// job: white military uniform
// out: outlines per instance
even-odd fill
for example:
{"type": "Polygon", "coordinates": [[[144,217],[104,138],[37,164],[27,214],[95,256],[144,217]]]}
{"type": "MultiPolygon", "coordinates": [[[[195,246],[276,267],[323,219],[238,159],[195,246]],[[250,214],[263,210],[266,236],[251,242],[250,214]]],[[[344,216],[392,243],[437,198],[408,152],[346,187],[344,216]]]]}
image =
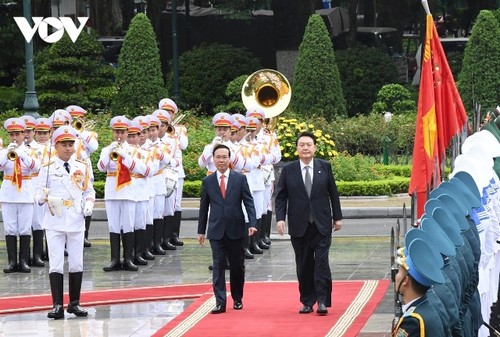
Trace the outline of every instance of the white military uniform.
{"type": "MultiPolygon", "coordinates": [[[[44,144],[36,142],[31,147],[41,162],[41,167],[48,165],[50,161],[54,158],[56,154],[55,150],[49,141],[44,144]]],[[[32,226],[33,230],[42,230],[42,223],[45,211],[46,205],[41,205],[35,204],[34,208],[34,212],[32,226]]],[[[41,181],[43,184],[47,182],[40,180],[38,172],[32,174],[32,180],[33,186],[37,187],[41,181]]]]}
{"type": "Polygon", "coordinates": [[[68,251],[69,273],[83,271],[83,263],[84,215],[83,210],[87,207],[92,208],[95,200],[95,191],[89,180],[89,170],[87,164],[72,157],[68,162],[70,170],[69,174],[64,167],[64,161],[57,157],[52,162],[41,169],[39,176],[39,182],[35,198],[38,204],[43,204],[47,197],[61,202],[57,206],[46,208],[42,223],[42,227],[46,230],[46,234],[49,251],[50,273],[54,272],[62,274],[64,262],[64,246],[68,251]],[[44,193],[46,187],[49,194],[44,193]]]}

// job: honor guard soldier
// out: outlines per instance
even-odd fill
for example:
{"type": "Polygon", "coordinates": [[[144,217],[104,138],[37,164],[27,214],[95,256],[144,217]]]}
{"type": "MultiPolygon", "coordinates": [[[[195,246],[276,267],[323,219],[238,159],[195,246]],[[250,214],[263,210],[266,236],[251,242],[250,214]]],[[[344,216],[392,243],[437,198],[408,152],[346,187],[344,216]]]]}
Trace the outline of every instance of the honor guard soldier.
{"type": "MultiPolygon", "coordinates": [[[[75,105],[70,105],[64,110],[68,111],[72,118],[72,125],[74,126],[77,133],[77,139],[75,142],[75,154],[77,159],[86,161],[91,171],[91,182],[93,185],[94,179],[92,163],[90,157],[93,152],[97,151],[98,147],[98,137],[97,133],[91,130],[92,125],[85,121],[86,110],[79,106],[75,105]]],[[[91,215],[85,217],[85,232],[84,247],[91,247],[91,244],[88,239],[90,225],[91,223],[91,215]]]]}
{"type": "Polygon", "coordinates": [[[3,171],[3,182],[0,188],[0,201],[2,205],[2,213],[7,250],[8,260],[8,265],[4,270],[5,273],[20,272],[27,273],[32,272],[28,265],[30,253],[30,248],[31,228],[33,220],[35,186],[32,185],[31,176],[40,169],[40,161],[31,149],[27,148],[24,143],[25,133],[26,126],[22,118],[9,118],[4,123],[4,127],[7,131],[10,143],[6,148],[0,151],[0,170],[3,171]],[[17,235],[20,238],[19,263],[17,253],[17,235]]]}
{"type": "Polygon", "coordinates": [[[52,124],[52,131],[54,131],[59,127],[63,125],[70,125],[72,121],[72,118],[69,112],[64,109],[56,109],[49,118],[52,124]]]}
{"type": "MultiPolygon", "coordinates": [[[[56,153],[50,141],[50,136],[51,124],[49,118],[40,118],[36,120],[34,139],[32,147],[41,163],[41,167],[47,165],[55,155],[56,153]]],[[[45,265],[42,259],[43,253],[43,242],[44,232],[42,226],[42,222],[46,206],[35,204],[32,227],[33,251],[33,255],[29,265],[36,267],[44,267],[45,265]]],[[[37,186],[39,182],[39,176],[38,172],[32,174],[33,185],[37,186]]]]}
{"type": "Polygon", "coordinates": [[[167,150],[171,157],[169,165],[163,169],[163,174],[165,181],[166,192],[164,201],[165,203],[163,213],[163,223],[162,246],[163,250],[176,250],[176,246],[171,242],[173,237],[174,229],[174,216],[177,190],[178,176],[178,171],[175,169],[180,165],[182,165],[182,153],[176,136],[171,137],[168,135],[174,133],[171,123],[171,119],[170,115],[167,111],[160,109],[153,112],[153,116],[157,116],[161,123],[159,127],[158,137],[167,150]],[[169,133],[167,133],[167,129],[171,129],[169,133]]]}
{"type": "Polygon", "coordinates": [[[127,142],[128,127],[130,126],[130,121],[124,116],[116,116],[111,119],[110,126],[112,128],[114,141],[102,150],[97,167],[102,172],[106,172],[107,176],[105,186],[105,202],[110,236],[111,256],[111,263],[102,269],[105,271],[111,271],[122,270],[137,271],[138,267],[133,262],[132,254],[134,247],[134,228],[136,191],[132,188],[132,174],[148,175],[148,169],[143,162],[134,160],[132,156],[132,149],[127,142]],[[120,235],[123,246],[123,255],[124,259],[122,264],[120,260],[120,235]]]}
{"type": "Polygon", "coordinates": [[[427,336],[438,337],[446,337],[445,329],[437,312],[430,303],[427,298],[427,292],[432,285],[437,283],[442,284],[445,280],[440,267],[440,260],[441,258],[436,250],[422,239],[418,238],[412,241],[405,249],[400,250],[400,255],[396,261],[399,267],[395,279],[396,292],[402,297],[403,307],[403,314],[397,323],[392,334],[393,337],[423,337],[427,336]]]}
{"type": "MultiPolygon", "coordinates": [[[[172,121],[166,136],[168,138],[174,139],[180,148],[175,151],[181,151],[181,158],[188,145],[188,135],[186,126],[179,124],[186,115],[178,115],[178,108],[175,102],[167,97],[159,101],[159,108],[168,112],[169,112],[171,121],[172,121]]],[[[182,162],[176,167],[174,169],[178,174],[178,180],[175,195],[175,210],[173,218],[173,230],[170,243],[176,246],[182,246],[183,242],[179,239],[182,214],[182,198],[185,173],[182,162]]],[[[173,157],[175,157],[174,153],[173,157]]]]}
{"type": "Polygon", "coordinates": [[[95,191],[89,181],[89,170],[86,162],[76,159],[73,155],[75,151],[74,144],[76,137],[76,131],[70,126],[62,126],[55,131],[52,138],[57,155],[50,163],[41,168],[35,201],[40,205],[47,203],[42,223],[45,230],[49,249],[49,276],[53,305],[53,309],[47,314],[48,318],[59,319],[64,318],[63,290],[65,246],[68,252],[69,302],[66,311],[79,317],[86,317],[88,314],[86,310],[80,306],[80,297],[83,273],[84,215],[92,211],[95,200],[95,191]]]}
{"type": "Polygon", "coordinates": [[[151,194],[151,187],[147,180],[151,176],[155,174],[158,168],[153,166],[157,165],[157,161],[148,161],[149,151],[142,149],[139,145],[139,136],[143,129],[142,125],[135,118],[131,123],[128,129],[128,134],[127,141],[133,149],[132,156],[134,160],[143,162],[148,168],[149,176],[138,174],[132,174],[132,187],[136,194],[134,229],[135,236],[134,255],[134,263],[137,265],[147,265],[147,261],[143,257],[143,253],[145,245],[145,232],[148,213],[149,201],[151,194]]]}
{"type": "MultiPolygon", "coordinates": [[[[165,145],[158,136],[159,132],[159,128],[162,123],[158,117],[154,115],[149,115],[150,127],[150,141],[149,149],[154,160],[158,161],[158,172],[150,178],[154,187],[154,191],[155,195],[152,213],[153,213],[153,244],[150,250],[153,255],[165,255],[166,253],[162,247],[164,230],[164,215],[166,192],[166,184],[164,172],[168,167],[172,159],[169,147],[166,143],[165,145]]],[[[174,249],[175,246],[170,245],[169,248],[174,249]]]]}
{"type": "Polygon", "coordinates": [[[264,198],[264,208],[262,218],[262,229],[260,232],[260,238],[259,245],[262,249],[271,244],[270,237],[270,233],[272,218],[272,211],[273,207],[272,202],[272,197],[274,190],[274,184],[275,178],[274,165],[281,161],[281,152],[277,136],[273,130],[264,126],[265,114],[262,110],[263,109],[255,108],[248,111],[247,114],[258,119],[261,123],[256,130],[256,139],[266,150],[270,156],[269,164],[260,166],[263,174],[265,187],[264,198]]]}

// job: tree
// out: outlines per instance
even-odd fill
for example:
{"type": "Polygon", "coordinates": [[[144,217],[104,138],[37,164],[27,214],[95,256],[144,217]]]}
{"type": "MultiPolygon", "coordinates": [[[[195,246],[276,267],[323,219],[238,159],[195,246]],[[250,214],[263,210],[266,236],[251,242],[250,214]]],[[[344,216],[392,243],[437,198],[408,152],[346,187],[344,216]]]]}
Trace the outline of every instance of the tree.
{"type": "Polygon", "coordinates": [[[293,89],[291,103],[291,108],[297,112],[309,115],[321,115],[330,120],[335,116],[342,116],[347,114],[346,102],[344,97],[332,44],[326,27],[320,15],[314,14],[310,18],[304,34],[303,39],[298,52],[298,60],[295,68],[293,89]]]}
{"type": "Polygon", "coordinates": [[[116,74],[116,83],[118,92],[112,102],[112,110],[114,115],[119,115],[126,114],[130,116],[134,116],[150,112],[156,108],[158,101],[162,98],[167,96],[167,90],[165,89],[162,77],[159,53],[155,35],[153,29],[149,20],[145,14],[139,13],[132,20],[128,31],[124,39],[123,44],[118,61],[118,68],[116,74]]]}
{"type": "Polygon", "coordinates": [[[458,81],[457,86],[465,106],[469,111],[477,101],[484,107],[495,107],[500,101],[500,78],[498,74],[500,67],[500,33],[500,27],[497,20],[491,11],[485,10],[481,10],[473,27],[471,35],[465,49],[464,54],[462,69],[458,77],[458,81]]]}
{"type": "Polygon", "coordinates": [[[50,113],[56,109],[65,107],[72,104],[79,105],[87,109],[105,109],[114,92],[113,77],[114,69],[103,61],[101,54],[103,47],[96,38],[82,31],[74,44],[66,33],[60,40],[44,50],[40,51],[36,56],[35,70],[38,99],[41,113],[50,113]]]}

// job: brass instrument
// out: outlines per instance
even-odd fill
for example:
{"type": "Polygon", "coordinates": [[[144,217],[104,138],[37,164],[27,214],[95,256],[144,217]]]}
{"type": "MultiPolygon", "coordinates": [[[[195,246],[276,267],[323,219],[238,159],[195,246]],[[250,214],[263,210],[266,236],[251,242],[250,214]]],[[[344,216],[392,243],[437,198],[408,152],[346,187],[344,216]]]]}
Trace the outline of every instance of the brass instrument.
{"type": "Polygon", "coordinates": [[[265,113],[265,117],[271,119],[282,113],[287,107],[291,98],[291,87],[285,76],[276,70],[268,69],[262,69],[255,72],[248,77],[243,84],[241,94],[243,103],[248,110],[256,106],[260,107],[265,113]]]}
{"type": "Polygon", "coordinates": [[[176,133],[175,132],[175,126],[187,115],[185,114],[181,114],[175,118],[171,123],[167,125],[167,129],[166,132],[170,134],[176,133]]]}
{"type": "Polygon", "coordinates": [[[10,150],[9,150],[7,154],[7,158],[12,161],[15,161],[18,157],[18,155],[15,150],[16,150],[19,145],[14,141],[13,144],[16,144],[16,146],[10,150]]]}
{"type": "Polygon", "coordinates": [[[121,141],[121,139],[118,139],[118,145],[114,150],[110,152],[109,156],[110,160],[115,161],[117,161],[120,156],[120,155],[117,150],[118,149],[122,146],[121,141]]]}
{"type": "Polygon", "coordinates": [[[82,133],[83,131],[90,130],[95,126],[95,122],[94,121],[90,121],[86,122],[82,119],[80,118],[75,118],[72,123],[72,127],[75,129],[77,133],[82,133]]]}

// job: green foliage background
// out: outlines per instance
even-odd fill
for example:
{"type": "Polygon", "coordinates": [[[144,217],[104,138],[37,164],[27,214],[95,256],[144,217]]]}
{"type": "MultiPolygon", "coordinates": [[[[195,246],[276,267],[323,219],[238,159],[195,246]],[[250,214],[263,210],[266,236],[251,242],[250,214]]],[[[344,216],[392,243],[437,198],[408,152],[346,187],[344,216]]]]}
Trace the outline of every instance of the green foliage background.
{"type": "Polygon", "coordinates": [[[331,40],[323,20],[320,15],[314,14],[310,18],[298,51],[298,59],[295,69],[292,96],[290,104],[291,109],[298,113],[308,116],[318,115],[322,116],[328,120],[332,120],[336,116],[345,116],[347,113],[346,104],[335,57],[331,40]]]}
{"type": "Polygon", "coordinates": [[[491,11],[485,10],[481,10],[473,27],[473,28],[464,52],[462,71],[459,73],[457,86],[465,107],[468,111],[472,110],[474,103],[479,103],[484,107],[494,107],[499,104],[500,96],[500,77],[498,76],[500,69],[500,26],[497,20],[491,11]]]}
{"type": "Polygon", "coordinates": [[[114,115],[126,115],[133,117],[150,113],[157,108],[157,102],[162,98],[168,96],[163,81],[159,52],[155,34],[149,20],[145,14],[141,13],[135,15],[125,36],[122,48],[120,52],[116,74],[116,79],[117,93],[112,102],[112,110],[114,115]]]}

